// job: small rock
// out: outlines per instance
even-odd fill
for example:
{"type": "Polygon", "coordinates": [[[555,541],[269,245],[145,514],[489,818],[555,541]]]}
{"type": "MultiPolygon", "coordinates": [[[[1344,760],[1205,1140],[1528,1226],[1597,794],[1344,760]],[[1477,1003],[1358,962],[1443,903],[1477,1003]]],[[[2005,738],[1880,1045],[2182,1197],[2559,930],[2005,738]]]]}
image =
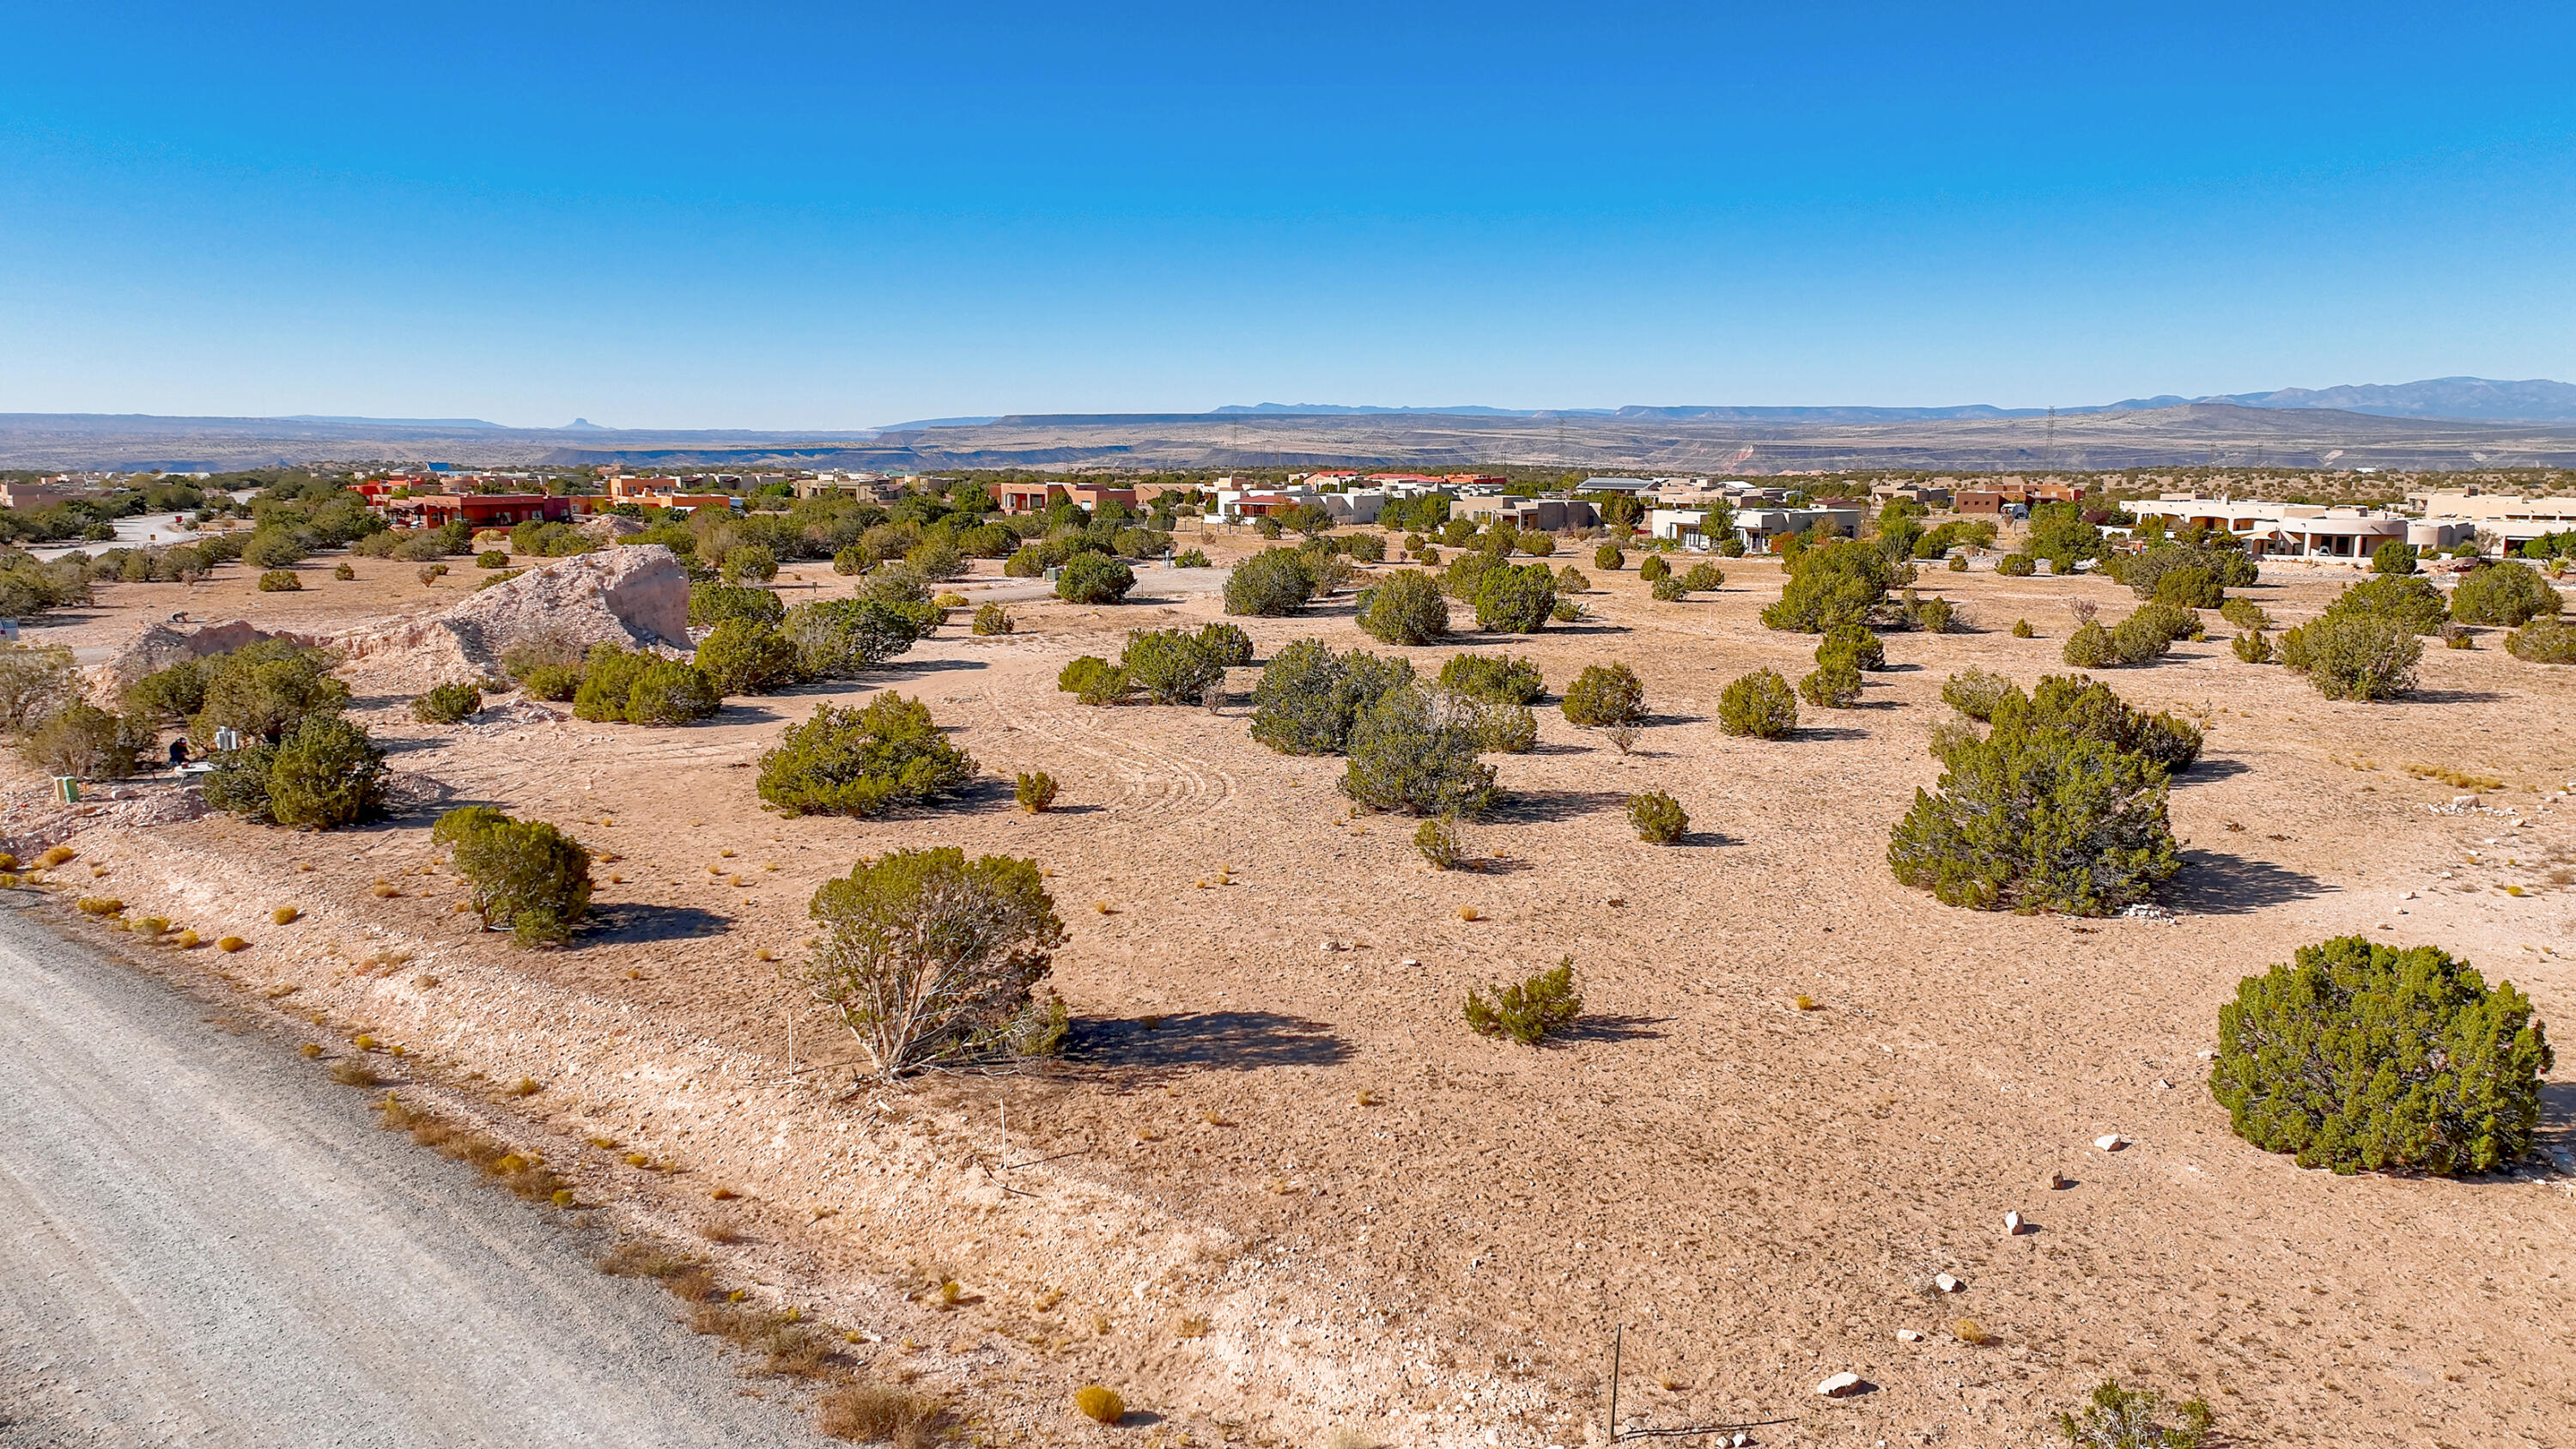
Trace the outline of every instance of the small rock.
{"type": "Polygon", "coordinates": [[[1749,1434],[1739,1431],[1733,1435],[1729,1442],[1734,1449],[1742,1449],[1753,1442],[1749,1434]]]}
{"type": "Polygon", "coordinates": [[[2097,1149],[2107,1152],[2117,1152],[2127,1145],[2126,1139],[2117,1134],[2109,1134],[2095,1138],[2093,1144],[2097,1149]]]}
{"type": "Polygon", "coordinates": [[[2152,1090],[2167,1091],[2172,1090],[2172,1084],[2167,1079],[2159,1078],[2152,1083],[2152,1090]]]}
{"type": "Polygon", "coordinates": [[[1901,1342],[1919,1342],[1925,1337],[1921,1332],[1910,1329],[1901,1329],[1896,1331],[1896,1338],[1901,1342]]]}
{"type": "Polygon", "coordinates": [[[2008,1211],[2004,1216],[2004,1228],[2007,1236],[2015,1236],[2021,1234],[2025,1229],[2025,1221],[2019,1211],[2008,1211]]]}
{"type": "Polygon", "coordinates": [[[1401,958],[1399,965],[1408,968],[1419,967],[1421,963],[1418,958],[1408,957],[1401,958]]]}
{"type": "Polygon", "coordinates": [[[1944,1293],[1954,1293],[1962,1290],[1965,1286],[1962,1281],[1947,1273],[1936,1274],[1934,1284],[1938,1290],[1944,1293]]]}
{"type": "Polygon", "coordinates": [[[2417,893],[2413,891],[2407,891],[2401,897],[2402,900],[2412,900],[2417,899],[2417,893]]]}
{"type": "Polygon", "coordinates": [[[2061,1171],[2051,1170],[2043,1177],[2043,1185],[2047,1190],[2056,1191],[2067,1189],[2073,1184],[2061,1171]]]}
{"type": "Polygon", "coordinates": [[[2197,1059],[2205,1061],[2213,1059],[2216,1053],[2214,1049],[2202,1049],[2196,1053],[2197,1059]]]}
{"type": "Polygon", "coordinates": [[[1857,1391],[1863,1381],[1857,1374],[1846,1371],[1831,1376],[1818,1385],[1816,1391],[1819,1396],[1842,1397],[1857,1391]]]}

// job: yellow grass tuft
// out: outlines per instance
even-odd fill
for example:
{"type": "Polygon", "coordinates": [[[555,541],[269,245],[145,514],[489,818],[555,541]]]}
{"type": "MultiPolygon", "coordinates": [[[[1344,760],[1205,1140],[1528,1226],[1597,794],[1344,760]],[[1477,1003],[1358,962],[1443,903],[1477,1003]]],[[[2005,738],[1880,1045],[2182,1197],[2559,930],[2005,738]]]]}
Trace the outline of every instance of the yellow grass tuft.
{"type": "Polygon", "coordinates": [[[85,914],[104,917],[119,915],[125,908],[121,899],[110,897],[85,897],[76,901],[76,909],[85,914]]]}
{"type": "Polygon", "coordinates": [[[334,1081],[344,1085],[370,1087],[378,1084],[381,1079],[371,1066],[362,1059],[353,1057],[337,1060],[328,1071],[334,1081]]]}
{"type": "Polygon", "coordinates": [[[400,888],[385,880],[379,879],[374,884],[371,889],[373,895],[378,898],[388,898],[399,897],[402,893],[400,888]]]}
{"type": "Polygon", "coordinates": [[[738,1199],[740,1194],[728,1187],[717,1187],[710,1192],[711,1199],[718,1201],[728,1201],[738,1199]]]}
{"type": "Polygon", "coordinates": [[[300,1054],[307,1059],[318,1058],[323,1052],[323,1048],[319,1044],[307,1042],[298,1047],[300,1054]]]}
{"type": "Polygon", "coordinates": [[[1371,1089],[1360,1089],[1355,1095],[1355,1104],[1361,1107],[1369,1107],[1380,1105],[1383,1099],[1371,1089]]]}
{"type": "Polygon", "coordinates": [[[128,929],[134,933],[153,937],[157,937],[169,931],[170,923],[166,918],[149,916],[130,921],[128,929]]]}
{"type": "Polygon", "coordinates": [[[251,944],[241,937],[228,935],[221,938],[216,942],[217,950],[228,954],[238,952],[247,948],[251,944]]]}
{"type": "Polygon", "coordinates": [[[275,909],[272,914],[273,923],[280,926],[291,924],[300,918],[301,913],[299,908],[292,906],[282,906],[275,909]]]}
{"type": "Polygon", "coordinates": [[[1099,914],[1105,916],[1115,914],[1117,909],[1109,902],[1104,900],[1094,902],[1094,910],[1099,914]]]}
{"type": "Polygon", "coordinates": [[[1126,1408],[1123,1398],[1113,1390],[1094,1384],[1078,1389],[1073,1396],[1073,1407],[1083,1416],[1103,1425],[1115,1424],[1125,1415],[1126,1408]]]}
{"type": "Polygon", "coordinates": [[[1960,1341],[1973,1345],[1982,1345],[1990,1342],[1991,1336],[1974,1319],[1962,1318],[1956,1322],[1954,1332],[1960,1341]]]}
{"type": "Polygon", "coordinates": [[[1471,906],[1461,906],[1457,908],[1457,919],[1471,922],[1480,919],[1480,913],[1477,907],[1471,906]]]}
{"type": "Polygon", "coordinates": [[[720,858],[735,858],[736,852],[729,848],[723,848],[718,853],[720,858]]]}
{"type": "Polygon", "coordinates": [[[39,859],[41,865],[48,868],[58,867],[77,858],[78,853],[65,846],[58,845],[45,851],[39,859]]]}
{"type": "Polygon", "coordinates": [[[542,1085],[532,1078],[523,1076],[503,1089],[508,1096],[525,1097],[533,1095],[542,1090],[542,1085]]]}
{"type": "Polygon", "coordinates": [[[1807,995],[1802,994],[1795,997],[1794,1002],[1795,1009],[1802,1012],[1818,1010],[1818,1005],[1813,998],[1807,995]]]}
{"type": "Polygon", "coordinates": [[[203,944],[202,938],[191,928],[179,932],[172,943],[180,949],[193,949],[203,944]]]}

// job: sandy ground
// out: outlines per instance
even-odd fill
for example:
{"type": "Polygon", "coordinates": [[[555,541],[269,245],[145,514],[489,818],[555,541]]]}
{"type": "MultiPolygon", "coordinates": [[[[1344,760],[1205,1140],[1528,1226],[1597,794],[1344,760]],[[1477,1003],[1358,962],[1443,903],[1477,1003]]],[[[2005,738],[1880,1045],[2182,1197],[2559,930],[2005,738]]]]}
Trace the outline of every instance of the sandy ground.
{"type": "Polygon", "coordinates": [[[746,1397],[648,1286],[600,1278],[581,1249],[600,1235],[556,1230],[472,1181],[474,1174],[375,1129],[360,1094],[325,1083],[282,1048],[156,981],[11,914],[0,915],[0,1445],[23,1449],[117,1446],[655,1446],[825,1444],[781,1401],[746,1397]]]}
{"type": "MultiPolygon", "coordinates": [[[[2576,774],[2576,675],[2480,649],[2428,652],[2419,702],[2339,705],[2213,641],[2108,677],[2135,704],[2190,710],[2210,728],[2210,752],[2172,795],[2190,857],[2169,921],[2017,918],[1948,909],[1888,878],[1885,831],[1937,771],[1923,749],[1946,674],[1972,664],[2028,681],[2058,666],[2072,596],[2119,618],[2134,601],[2111,582],[1926,573],[1976,627],[1950,636],[1893,635],[1860,709],[1809,713],[1792,740],[1730,740],[1711,718],[1723,683],[1758,664],[1803,674],[1814,640],[1761,629],[1778,568],[1732,560],[1721,592],[1661,604],[1580,553],[1600,622],[1483,644],[1535,657],[1554,690],[1587,663],[1624,659],[1645,678],[1655,721],[1629,757],[1542,707],[1539,751],[1496,759],[1513,802],[1468,832],[1480,871],[1430,872],[1400,818],[1350,816],[1334,761],[1272,755],[1235,707],[1083,709],[1053,687],[1066,658],[1114,651],[1124,628],[1218,618],[1213,594],[1144,585],[1119,609],[1014,602],[1023,632],[996,640],[947,631],[866,684],[735,703],[716,721],[678,731],[590,725],[517,709],[447,730],[409,725],[395,700],[360,701],[400,765],[471,799],[559,821],[603,851],[600,926],[574,950],[523,955],[463,927],[419,816],[352,833],[302,837],[221,820],[92,830],[75,841],[126,901],[255,942],[223,968],[337,1029],[389,1032],[456,1071],[541,1078],[535,1122],[646,1147],[687,1174],[599,1169],[679,1224],[703,1218],[709,1181],[751,1193],[741,1270],[765,1292],[870,1328],[975,1404],[993,1441],[1090,1442],[1060,1395],[1089,1379],[1120,1386],[1148,1437],[1309,1441],[1330,1425],[1405,1444],[1573,1444],[1601,1437],[1613,1326],[1626,1326],[1619,1414],[1628,1427],[1765,1421],[1756,1442],[2032,1444],[2102,1376],[2208,1398],[2241,1442],[2499,1445],[2565,1442],[2576,1197],[2552,1170],[2449,1183],[2309,1173],[2236,1142],[2202,1084],[2218,1006],[2241,978],[2335,933],[2440,944],[2529,989],[2550,1022],[2576,1020],[2576,891],[2550,876],[2576,860],[2563,789],[2576,774]],[[1039,859],[1074,935],[1053,978],[1080,1018],[1074,1057],[1049,1072],[854,1085],[856,1056],[758,955],[796,952],[814,886],[864,854],[941,842],[1039,859]],[[759,809],[748,767],[791,718],[886,687],[924,699],[991,777],[964,805],[887,821],[782,820],[759,809]],[[1588,1006],[1584,1028],[1546,1051],[1480,1041],[1459,1020],[1461,993],[1573,955],[1588,1006]],[[1621,804],[1646,787],[1676,794],[1694,823],[1680,847],[1637,843],[1621,804]],[[1017,813],[1007,777],[1032,768],[1065,784],[1054,813],[1017,813]],[[974,1300],[934,1320],[906,1294],[947,1277],[974,1300]],[[2496,776],[2475,808],[2409,766],[2496,776]],[[1872,1390],[1825,1402],[1813,1385],[1848,1369],[1872,1390]],[[290,900],[308,920],[276,929],[264,913],[290,900]]],[[[359,562],[360,582],[263,597],[236,570],[205,586],[111,585],[62,641],[103,645],[172,610],[313,628],[419,603],[410,567],[359,562]]],[[[2352,574],[2284,565],[2252,595],[2285,623],[2314,614],[2352,574]]],[[[1361,645],[1346,598],[1296,620],[1246,621],[1263,654],[1304,635],[1361,645]]],[[[2549,1146],[2575,1168],[2576,1062],[2550,1088],[2549,1146]]],[[[850,584],[811,567],[790,580],[836,594],[850,584]]],[[[1402,651],[1433,673],[1452,647],[1402,651]]]]}

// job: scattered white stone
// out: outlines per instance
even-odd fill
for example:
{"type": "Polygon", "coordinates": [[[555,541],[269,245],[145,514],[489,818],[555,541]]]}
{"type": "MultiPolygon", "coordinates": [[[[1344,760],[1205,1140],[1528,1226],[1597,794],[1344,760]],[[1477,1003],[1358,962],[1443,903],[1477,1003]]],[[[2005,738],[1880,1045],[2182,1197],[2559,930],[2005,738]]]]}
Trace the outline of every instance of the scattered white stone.
{"type": "Polygon", "coordinates": [[[1408,957],[1404,957],[1399,962],[1400,966],[1409,968],[1418,967],[1422,964],[1418,958],[1408,957]]]}
{"type": "Polygon", "coordinates": [[[2172,1084],[2167,1079],[2159,1078],[2152,1083],[2152,1089],[2159,1091],[2167,1091],[2172,1090],[2172,1084]]]}
{"type": "Polygon", "coordinates": [[[2206,1061],[2215,1057],[2215,1049],[2201,1049],[2196,1053],[2197,1059],[2206,1061]]]}
{"type": "Polygon", "coordinates": [[[2008,1211],[2004,1216],[2004,1229],[2008,1236],[2020,1235],[2026,1228],[2025,1221],[2019,1211],[2008,1211]]]}
{"type": "Polygon", "coordinates": [[[1934,1282],[1937,1289],[1944,1293],[1954,1293],[1962,1290],[1965,1286],[1962,1281],[1947,1273],[1936,1274],[1934,1282]]]}
{"type": "Polygon", "coordinates": [[[1846,1371],[1834,1375],[1826,1379],[1817,1386],[1816,1393],[1821,1396],[1832,1397],[1841,1397],[1856,1391],[1863,1382],[1857,1374],[1846,1371]]]}
{"type": "Polygon", "coordinates": [[[1896,1331],[1896,1338],[1901,1342],[1919,1342],[1925,1337],[1921,1332],[1910,1329],[1901,1329],[1896,1331]]]}
{"type": "Polygon", "coordinates": [[[2117,1134],[2106,1134],[2095,1139],[2093,1144],[2097,1149],[2107,1152],[2115,1152],[2127,1145],[2126,1139],[2117,1134]]]}

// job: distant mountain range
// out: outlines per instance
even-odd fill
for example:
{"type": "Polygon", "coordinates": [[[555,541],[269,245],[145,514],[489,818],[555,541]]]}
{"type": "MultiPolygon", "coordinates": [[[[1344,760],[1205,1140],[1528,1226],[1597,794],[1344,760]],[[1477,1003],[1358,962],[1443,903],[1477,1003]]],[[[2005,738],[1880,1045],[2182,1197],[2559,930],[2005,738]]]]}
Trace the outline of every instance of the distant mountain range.
{"type": "MultiPolygon", "coordinates": [[[[2253,408],[2338,410],[2387,417],[2534,422],[2576,422],[2576,385],[2544,379],[2513,381],[2453,377],[2400,384],[2368,384],[2194,397],[2172,395],[2055,408],[2059,416],[2165,409],[2195,403],[2224,403],[2253,408]]],[[[1416,415],[1515,417],[1587,417],[1693,419],[1718,421],[1839,423],[2040,417],[2045,408],[2005,408],[1984,404],[1926,407],[1827,406],[1748,407],[1715,405],[1648,406],[1590,409],[1506,409],[1472,405],[1412,407],[1264,403],[1213,408],[1216,416],[1321,416],[1416,415]]]]}

